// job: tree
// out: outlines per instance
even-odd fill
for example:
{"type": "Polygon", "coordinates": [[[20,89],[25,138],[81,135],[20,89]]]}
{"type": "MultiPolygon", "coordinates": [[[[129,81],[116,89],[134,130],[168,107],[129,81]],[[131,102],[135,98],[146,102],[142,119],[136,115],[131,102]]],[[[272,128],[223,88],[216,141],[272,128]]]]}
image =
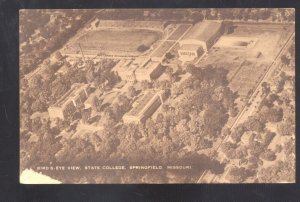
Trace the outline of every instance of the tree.
{"type": "Polygon", "coordinates": [[[226,142],[221,145],[221,150],[223,153],[227,153],[229,150],[234,149],[238,146],[237,145],[230,142],[226,142]]]}
{"type": "Polygon", "coordinates": [[[232,117],[236,117],[238,115],[239,111],[237,107],[233,107],[229,108],[229,115],[232,117]]]}
{"type": "Polygon", "coordinates": [[[26,78],[22,78],[20,82],[22,90],[23,89],[24,89],[28,88],[28,84],[29,84],[28,80],[26,78]]]}
{"type": "Polygon", "coordinates": [[[88,123],[88,121],[90,117],[90,110],[86,109],[82,111],[82,116],[81,114],[83,123],[86,123],[84,124],[88,123]]]}
{"type": "Polygon", "coordinates": [[[170,81],[173,75],[173,68],[169,66],[167,66],[165,70],[165,72],[168,76],[170,79],[170,81]]]}
{"type": "Polygon", "coordinates": [[[86,79],[88,83],[90,83],[94,82],[95,78],[94,73],[92,69],[93,68],[89,68],[86,74],[86,79]]]}
{"type": "Polygon", "coordinates": [[[107,129],[111,129],[115,126],[116,122],[114,118],[112,117],[112,113],[107,111],[104,111],[103,117],[102,115],[101,117],[101,121],[100,123],[107,129]]]}
{"type": "Polygon", "coordinates": [[[259,158],[258,156],[253,156],[253,155],[248,158],[248,162],[251,166],[251,163],[253,166],[253,164],[257,166],[258,166],[259,158]]]}
{"type": "Polygon", "coordinates": [[[117,103],[113,103],[111,107],[112,109],[114,119],[118,121],[121,117],[122,112],[123,114],[121,106],[117,103]]]}
{"type": "Polygon", "coordinates": [[[154,83],[154,87],[159,89],[164,90],[169,92],[169,91],[171,87],[171,83],[169,81],[165,80],[161,81],[157,81],[154,83]]]}
{"type": "Polygon", "coordinates": [[[121,106],[122,106],[123,113],[124,112],[125,112],[129,110],[131,106],[130,101],[130,100],[127,96],[123,95],[120,95],[118,98],[119,101],[121,106]]]}
{"type": "Polygon", "coordinates": [[[196,12],[192,14],[191,18],[193,19],[194,23],[196,23],[201,21],[205,18],[204,17],[200,12],[196,12]]]}
{"type": "Polygon", "coordinates": [[[264,108],[263,112],[262,110],[260,114],[262,120],[268,122],[274,123],[276,122],[280,122],[282,120],[283,116],[283,109],[281,108],[264,108]]]}
{"type": "Polygon", "coordinates": [[[260,121],[257,117],[252,116],[248,118],[249,119],[242,124],[246,127],[246,129],[250,131],[254,131],[260,133],[264,130],[265,126],[265,124],[260,121]]]}
{"type": "Polygon", "coordinates": [[[276,156],[274,152],[268,149],[269,150],[267,150],[260,155],[261,158],[268,161],[274,161],[276,158],[276,156]]]}
{"type": "Polygon", "coordinates": [[[264,142],[263,142],[265,146],[268,146],[273,139],[276,135],[276,133],[269,131],[267,131],[264,138],[264,142]]]}
{"type": "Polygon", "coordinates": [[[33,119],[31,123],[33,124],[31,124],[32,128],[32,131],[38,131],[42,125],[41,119],[38,117],[37,117],[33,119]]]}
{"type": "Polygon", "coordinates": [[[171,95],[173,96],[177,96],[182,93],[181,89],[177,86],[179,85],[173,84],[171,87],[171,95]]]}
{"type": "Polygon", "coordinates": [[[101,101],[96,97],[98,96],[94,96],[92,99],[92,109],[95,111],[100,112],[101,108],[101,103],[102,105],[101,101]]]}
{"type": "Polygon", "coordinates": [[[285,150],[283,150],[286,156],[287,157],[291,156],[295,156],[295,142],[294,138],[289,138],[284,144],[283,149],[285,150]]]}
{"type": "Polygon", "coordinates": [[[51,90],[49,88],[50,85],[47,85],[45,82],[44,84],[46,85],[41,86],[41,90],[39,95],[38,98],[45,106],[44,107],[46,108],[48,103],[51,102],[52,99],[51,94],[51,90]]]}
{"type": "Polygon", "coordinates": [[[296,44],[292,43],[288,50],[291,56],[294,57],[295,53],[295,45],[296,44]]]}
{"type": "Polygon", "coordinates": [[[243,125],[239,125],[239,126],[235,128],[231,134],[231,138],[232,138],[234,142],[239,142],[245,131],[245,127],[244,129],[243,125]]]}
{"type": "Polygon", "coordinates": [[[142,80],[144,81],[141,81],[141,84],[142,90],[146,90],[150,88],[151,86],[150,82],[146,80],[142,80]]]}
{"type": "Polygon", "coordinates": [[[20,120],[21,125],[20,123],[22,129],[26,130],[31,131],[31,126],[32,122],[29,115],[26,113],[22,113],[22,117],[21,115],[20,120]]]}
{"type": "Polygon", "coordinates": [[[295,168],[294,161],[292,160],[285,161],[279,160],[280,161],[276,161],[274,165],[264,168],[260,169],[257,174],[258,178],[260,183],[269,183],[288,182],[295,182],[295,168]]]}
{"type": "Polygon", "coordinates": [[[128,88],[128,92],[130,97],[134,97],[138,94],[137,93],[136,89],[132,86],[131,86],[129,87],[128,88]]]}
{"type": "Polygon", "coordinates": [[[169,60],[175,57],[172,53],[168,52],[167,52],[165,56],[167,60],[168,59],[169,60]]]}
{"type": "Polygon", "coordinates": [[[143,44],[139,46],[138,45],[137,51],[138,51],[142,53],[149,49],[149,46],[147,46],[143,44]]]}
{"type": "Polygon", "coordinates": [[[280,153],[282,150],[283,149],[281,145],[279,144],[277,144],[274,151],[276,153],[280,153]]]}
{"type": "Polygon", "coordinates": [[[245,146],[240,146],[239,148],[235,150],[235,153],[234,158],[237,159],[241,159],[245,158],[248,154],[247,149],[245,146]]]}
{"type": "Polygon", "coordinates": [[[286,55],[282,55],[281,58],[281,62],[285,65],[289,65],[290,61],[290,60],[286,55]]]}
{"type": "Polygon", "coordinates": [[[152,118],[149,118],[147,119],[145,125],[146,123],[146,129],[149,131],[153,131],[154,128],[155,130],[155,123],[152,118]]]}
{"type": "Polygon", "coordinates": [[[270,92],[270,84],[266,82],[263,82],[261,86],[262,86],[262,95],[268,95],[270,92]]]}
{"type": "Polygon", "coordinates": [[[186,71],[192,75],[194,77],[199,79],[200,81],[203,75],[202,74],[203,72],[201,68],[197,68],[196,66],[189,64],[186,69],[186,71]]]}
{"type": "Polygon", "coordinates": [[[293,125],[289,124],[291,123],[284,122],[283,123],[279,123],[277,126],[277,130],[279,134],[279,135],[284,136],[291,136],[295,134],[295,131],[293,125]]]}
{"type": "Polygon", "coordinates": [[[159,113],[156,118],[156,123],[162,123],[164,120],[164,115],[161,113],[159,113]]]}
{"type": "Polygon", "coordinates": [[[228,135],[231,133],[231,129],[227,126],[224,126],[222,130],[222,136],[226,137],[228,135]]]}
{"type": "Polygon", "coordinates": [[[43,77],[45,81],[52,82],[54,80],[55,76],[55,72],[53,68],[51,67],[53,66],[47,66],[43,72],[43,77]]]}
{"type": "Polygon", "coordinates": [[[211,148],[213,145],[212,141],[210,141],[204,138],[200,138],[197,144],[198,148],[200,149],[204,149],[211,148]]]}
{"type": "Polygon", "coordinates": [[[62,55],[60,51],[57,51],[55,54],[56,61],[57,60],[61,60],[63,56],[62,55]]]}
{"type": "MultiPolygon", "coordinates": [[[[65,77],[70,78],[70,82],[71,84],[78,83],[87,83],[87,82],[86,78],[84,74],[85,74],[84,71],[78,71],[74,74],[72,75],[74,76],[69,76],[69,77],[66,75],[63,77],[67,78],[65,77]]],[[[98,87],[97,85],[94,86],[98,87]]],[[[101,89],[100,87],[99,89],[101,89]]]]}
{"type": "Polygon", "coordinates": [[[207,134],[211,136],[211,137],[215,137],[221,130],[227,121],[228,120],[228,116],[225,112],[224,114],[224,109],[222,106],[222,105],[215,104],[211,104],[205,111],[203,117],[204,122],[204,126],[203,130],[204,134],[207,134]]]}
{"type": "Polygon", "coordinates": [[[249,142],[249,146],[250,154],[253,156],[259,156],[264,150],[265,146],[259,142],[257,141],[251,141],[253,142],[249,142]]]}
{"type": "Polygon", "coordinates": [[[227,175],[226,174],[226,179],[231,182],[235,183],[239,183],[244,181],[247,177],[247,170],[243,167],[239,168],[235,166],[236,167],[231,167],[231,168],[227,175]]]}
{"type": "Polygon", "coordinates": [[[36,75],[30,80],[29,85],[30,89],[38,89],[42,84],[42,76],[39,74],[36,75]]]}
{"type": "Polygon", "coordinates": [[[43,112],[47,110],[47,108],[46,104],[42,102],[38,99],[37,99],[32,103],[31,108],[33,112],[43,112]]]}

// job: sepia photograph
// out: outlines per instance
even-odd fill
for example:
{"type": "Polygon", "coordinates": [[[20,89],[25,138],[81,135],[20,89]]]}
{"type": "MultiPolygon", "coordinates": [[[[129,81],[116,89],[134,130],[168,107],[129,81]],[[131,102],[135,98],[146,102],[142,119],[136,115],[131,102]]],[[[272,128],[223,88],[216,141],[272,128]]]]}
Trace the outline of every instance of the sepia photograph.
{"type": "Polygon", "coordinates": [[[19,9],[19,57],[20,167],[19,180],[21,184],[217,184],[258,183],[296,183],[295,155],[295,8],[173,8],[166,9],[19,9]]]}

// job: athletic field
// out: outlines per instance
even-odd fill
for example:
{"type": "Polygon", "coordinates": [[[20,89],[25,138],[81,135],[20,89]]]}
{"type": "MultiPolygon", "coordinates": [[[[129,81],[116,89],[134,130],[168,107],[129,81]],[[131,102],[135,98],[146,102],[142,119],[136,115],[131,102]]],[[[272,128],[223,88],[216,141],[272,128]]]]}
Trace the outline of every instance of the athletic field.
{"type": "Polygon", "coordinates": [[[102,53],[100,54],[119,55],[136,55],[141,53],[137,50],[140,45],[143,45],[149,47],[162,37],[162,33],[157,31],[141,29],[123,30],[109,29],[97,30],[89,32],[80,37],[69,47],[69,51],[74,53],[78,53],[80,51],[79,44],[85,54],[97,54],[102,53]]]}

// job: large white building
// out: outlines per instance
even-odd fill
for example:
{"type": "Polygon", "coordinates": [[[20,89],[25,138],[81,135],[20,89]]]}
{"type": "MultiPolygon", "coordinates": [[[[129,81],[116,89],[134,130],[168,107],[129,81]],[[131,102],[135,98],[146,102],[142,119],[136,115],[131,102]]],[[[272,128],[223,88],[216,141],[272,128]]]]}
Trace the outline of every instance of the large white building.
{"type": "Polygon", "coordinates": [[[185,58],[187,58],[191,60],[193,56],[198,57],[199,52],[199,49],[203,49],[204,51],[208,51],[208,49],[212,47],[212,46],[218,39],[223,33],[223,23],[220,21],[207,21],[205,20],[194,25],[184,36],[180,41],[179,44],[180,44],[180,48],[178,52],[180,57],[184,59],[185,58]]]}
{"type": "Polygon", "coordinates": [[[190,61],[191,60],[192,60],[197,57],[201,56],[203,53],[204,52],[202,47],[199,47],[199,45],[187,44],[183,44],[185,45],[182,45],[180,49],[178,51],[179,56],[184,60],[190,61]]]}

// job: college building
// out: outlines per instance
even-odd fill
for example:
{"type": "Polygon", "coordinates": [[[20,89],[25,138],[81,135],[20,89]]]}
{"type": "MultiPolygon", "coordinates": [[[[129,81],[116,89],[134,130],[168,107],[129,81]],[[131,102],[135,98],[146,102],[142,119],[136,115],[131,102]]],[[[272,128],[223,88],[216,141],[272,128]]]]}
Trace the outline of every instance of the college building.
{"type": "Polygon", "coordinates": [[[191,58],[191,60],[202,55],[204,51],[203,51],[202,47],[199,47],[199,45],[187,44],[183,44],[185,45],[182,45],[180,49],[178,51],[179,56],[182,58],[191,58]]]}
{"type": "Polygon", "coordinates": [[[180,41],[179,44],[180,44],[180,48],[178,51],[179,55],[182,59],[191,60],[196,57],[200,56],[199,52],[202,48],[205,52],[208,51],[224,32],[224,27],[222,21],[209,21],[205,20],[203,21],[198,23],[193,26],[184,36],[180,41]]]}
{"type": "Polygon", "coordinates": [[[64,94],[56,103],[48,108],[49,117],[52,119],[59,118],[63,120],[72,115],[76,111],[76,107],[79,105],[83,104],[85,100],[86,100],[93,90],[93,88],[88,84],[77,84],[79,83],[72,85],[71,89],[64,94]]]}
{"type": "Polygon", "coordinates": [[[122,80],[133,83],[137,81],[141,81],[146,80],[150,81],[157,78],[163,73],[164,69],[160,62],[152,61],[150,58],[140,57],[133,60],[120,60],[117,64],[113,69],[122,80]]]}
{"type": "Polygon", "coordinates": [[[149,60],[145,64],[137,68],[135,72],[136,80],[139,81],[147,80],[148,81],[152,81],[152,80],[157,78],[163,73],[164,69],[160,62],[149,60]]]}
{"type": "Polygon", "coordinates": [[[134,83],[136,80],[134,72],[136,68],[136,64],[133,64],[133,61],[129,59],[121,59],[115,66],[112,70],[112,71],[116,72],[117,75],[124,81],[130,82],[134,83]]]}
{"type": "Polygon", "coordinates": [[[152,115],[165,100],[166,98],[165,92],[162,90],[155,90],[151,89],[146,91],[145,92],[141,97],[136,100],[131,110],[123,116],[123,122],[126,123],[132,123],[137,124],[143,122],[145,122],[148,118],[152,116],[152,115]]]}

